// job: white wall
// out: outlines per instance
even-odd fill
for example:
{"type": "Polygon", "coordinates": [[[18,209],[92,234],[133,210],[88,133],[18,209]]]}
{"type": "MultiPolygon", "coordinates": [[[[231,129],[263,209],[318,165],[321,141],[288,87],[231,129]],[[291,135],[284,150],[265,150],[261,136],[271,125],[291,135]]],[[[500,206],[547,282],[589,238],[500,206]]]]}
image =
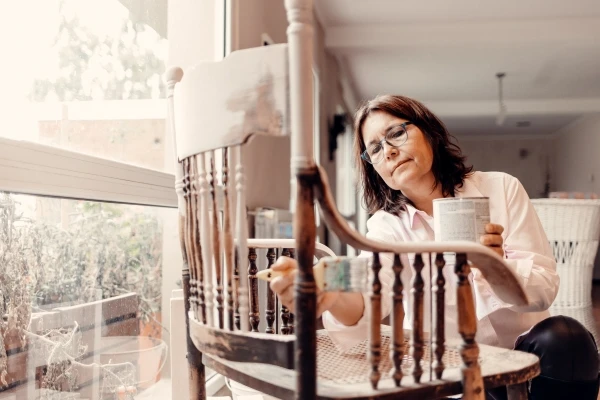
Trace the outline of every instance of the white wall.
{"type": "MultiPolygon", "coordinates": [[[[600,114],[590,114],[579,119],[557,132],[554,143],[555,148],[554,155],[554,177],[553,189],[560,191],[594,192],[600,194],[600,114]]],[[[593,279],[600,279],[600,253],[596,258],[593,279]]]]}
{"type": "Polygon", "coordinates": [[[557,132],[555,142],[554,166],[556,166],[554,174],[555,178],[553,187],[560,191],[576,191],[600,193],[600,114],[590,114],[579,119],[557,132]]]}
{"type": "Polygon", "coordinates": [[[554,172],[552,167],[553,153],[554,147],[552,137],[544,136],[532,138],[499,137],[489,138],[457,137],[459,145],[467,157],[467,161],[474,166],[474,170],[487,171],[502,171],[517,177],[521,182],[531,198],[542,197],[548,168],[550,168],[551,177],[554,172]],[[527,155],[523,156],[522,152],[526,151],[527,155]]]}

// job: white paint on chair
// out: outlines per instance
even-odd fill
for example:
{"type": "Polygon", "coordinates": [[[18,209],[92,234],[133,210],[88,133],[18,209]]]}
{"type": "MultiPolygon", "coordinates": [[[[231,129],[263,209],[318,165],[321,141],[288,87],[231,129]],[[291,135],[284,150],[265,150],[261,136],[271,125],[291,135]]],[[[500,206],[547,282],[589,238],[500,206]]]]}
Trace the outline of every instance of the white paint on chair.
{"type": "Polygon", "coordinates": [[[238,51],[232,53],[222,61],[201,63],[186,71],[175,91],[175,104],[174,117],[177,130],[177,154],[180,159],[207,151],[242,144],[253,134],[261,134],[275,136],[287,135],[289,131],[288,112],[288,74],[287,45],[282,44],[238,51]]]}

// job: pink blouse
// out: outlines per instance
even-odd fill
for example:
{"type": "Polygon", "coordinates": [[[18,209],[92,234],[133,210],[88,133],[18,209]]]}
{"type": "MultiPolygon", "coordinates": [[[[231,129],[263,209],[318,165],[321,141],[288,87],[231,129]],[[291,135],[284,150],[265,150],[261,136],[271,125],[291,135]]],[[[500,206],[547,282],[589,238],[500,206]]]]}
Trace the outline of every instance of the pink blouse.
{"type": "MultiPolygon", "coordinates": [[[[477,342],[512,349],[517,337],[537,323],[549,316],[548,308],[556,296],[559,285],[559,277],[556,272],[556,265],[551,248],[535,211],[525,190],[517,179],[507,174],[498,172],[475,172],[465,180],[463,187],[457,190],[455,197],[490,197],[490,222],[504,226],[503,240],[506,262],[520,280],[532,304],[523,308],[505,303],[494,294],[490,286],[477,269],[472,269],[471,277],[478,321],[477,342]]],[[[383,211],[376,212],[367,222],[367,237],[386,242],[434,240],[433,217],[408,205],[399,217],[383,211]]],[[[355,326],[345,326],[326,311],[323,315],[323,323],[331,338],[341,351],[346,350],[367,338],[368,323],[365,313],[355,326]]],[[[454,254],[445,255],[444,275],[446,279],[446,337],[459,337],[457,326],[454,262],[454,254]]],[[[381,254],[382,310],[383,317],[389,316],[391,308],[390,290],[393,283],[392,254],[381,254]]],[[[402,277],[404,288],[405,328],[410,329],[411,313],[410,285],[414,255],[403,255],[402,260],[404,267],[402,277]]],[[[424,254],[423,276],[426,289],[430,287],[433,260],[424,254]]],[[[430,331],[430,292],[425,290],[425,330],[430,331]]],[[[369,304],[369,297],[364,293],[365,306],[369,304]]],[[[369,257],[372,253],[362,252],[360,257],[369,257]]]]}

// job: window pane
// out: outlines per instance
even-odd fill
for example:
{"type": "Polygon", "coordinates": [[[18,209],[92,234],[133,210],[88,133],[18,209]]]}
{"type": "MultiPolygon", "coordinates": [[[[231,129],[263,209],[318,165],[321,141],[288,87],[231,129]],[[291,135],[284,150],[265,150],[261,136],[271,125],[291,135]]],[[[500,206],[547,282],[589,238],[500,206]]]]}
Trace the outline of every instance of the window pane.
{"type": "Polygon", "coordinates": [[[172,170],[172,165],[165,166],[165,86],[162,80],[167,52],[166,24],[167,18],[167,1],[73,0],[53,0],[37,1],[25,0],[4,5],[3,31],[0,37],[0,46],[3,50],[3,59],[14,61],[9,65],[1,66],[9,88],[0,95],[0,104],[3,110],[9,110],[0,130],[0,136],[37,142],[160,170],[172,170]]]}
{"type": "Polygon", "coordinates": [[[120,393],[161,393],[160,398],[170,398],[169,366],[165,366],[169,344],[169,320],[168,299],[180,272],[180,254],[172,251],[179,246],[175,225],[177,211],[173,209],[48,198],[0,193],[0,256],[2,260],[0,285],[0,392],[14,393],[21,398],[69,398],[66,393],[78,393],[83,398],[131,398],[115,396],[120,393]],[[48,395],[63,392],[56,397],[48,395]]]}

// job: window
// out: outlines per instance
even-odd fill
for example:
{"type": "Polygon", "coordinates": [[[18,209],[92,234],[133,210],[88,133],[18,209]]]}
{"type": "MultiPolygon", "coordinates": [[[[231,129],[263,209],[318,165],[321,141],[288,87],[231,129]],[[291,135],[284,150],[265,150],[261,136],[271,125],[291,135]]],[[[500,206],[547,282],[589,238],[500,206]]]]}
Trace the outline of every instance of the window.
{"type": "Polygon", "coordinates": [[[216,12],[224,1],[181,2],[130,0],[50,0],[42,2],[13,2],[2,16],[0,37],[3,59],[14,61],[0,66],[6,82],[0,95],[0,106],[4,111],[0,131],[0,255],[3,259],[0,295],[0,397],[45,398],[66,398],[66,392],[76,392],[83,398],[120,395],[125,398],[137,391],[136,398],[171,398],[170,367],[170,296],[180,285],[181,258],[178,235],[171,140],[166,133],[165,86],[161,79],[168,62],[185,67],[215,54],[224,21],[216,12]],[[202,37],[196,54],[185,48],[190,36],[202,37]],[[167,36],[167,17],[177,20],[167,36]],[[188,58],[182,62],[176,55],[185,53],[188,58]],[[201,36],[196,27],[204,28],[201,36]]]}
{"type": "Polygon", "coordinates": [[[30,2],[16,2],[8,9],[14,18],[7,19],[9,35],[0,39],[3,48],[7,49],[6,59],[19,60],[10,66],[8,84],[3,109],[9,111],[0,131],[0,136],[41,143],[160,170],[165,169],[165,85],[162,80],[167,56],[166,17],[152,16],[145,18],[141,11],[151,12],[156,10],[130,10],[117,0],[102,1],[92,0],[49,0],[35,5],[36,12],[32,12],[30,2]]]}

